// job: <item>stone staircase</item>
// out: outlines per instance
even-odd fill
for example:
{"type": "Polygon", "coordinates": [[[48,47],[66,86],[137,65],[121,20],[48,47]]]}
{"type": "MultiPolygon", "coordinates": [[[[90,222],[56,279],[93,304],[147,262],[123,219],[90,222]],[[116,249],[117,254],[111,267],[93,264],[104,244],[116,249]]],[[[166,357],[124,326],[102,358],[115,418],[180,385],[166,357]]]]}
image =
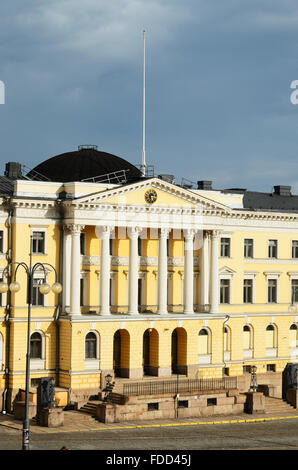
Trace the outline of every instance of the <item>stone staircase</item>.
{"type": "Polygon", "coordinates": [[[296,409],[291,405],[285,401],[279,398],[269,397],[270,396],[265,396],[265,413],[268,414],[285,414],[283,415],[292,414],[298,414],[298,410],[296,409]]]}
{"type": "Polygon", "coordinates": [[[90,400],[82,406],[79,410],[80,412],[91,415],[92,417],[96,417],[96,408],[99,403],[101,403],[101,401],[97,400],[90,400]]]}

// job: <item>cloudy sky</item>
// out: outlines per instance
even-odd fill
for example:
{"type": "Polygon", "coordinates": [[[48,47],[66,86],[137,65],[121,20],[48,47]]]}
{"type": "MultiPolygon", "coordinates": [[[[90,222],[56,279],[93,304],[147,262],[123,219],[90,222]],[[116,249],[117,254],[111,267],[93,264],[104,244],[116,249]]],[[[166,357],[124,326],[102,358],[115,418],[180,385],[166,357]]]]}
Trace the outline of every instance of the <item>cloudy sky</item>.
{"type": "Polygon", "coordinates": [[[19,161],[31,168],[47,158],[74,149],[83,144],[95,144],[102,150],[122,157],[133,163],[140,163],[142,147],[142,69],[143,41],[142,30],[146,29],[147,73],[147,115],[146,138],[147,163],[153,165],[156,173],[174,173],[178,184],[183,177],[192,181],[211,179],[215,188],[241,187],[269,192],[275,184],[289,184],[298,193],[298,106],[291,103],[291,82],[298,79],[298,4],[294,0],[135,0],[12,0],[0,3],[0,80],[5,83],[5,104],[0,106],[1,174],[7,161],[19,161]]]}

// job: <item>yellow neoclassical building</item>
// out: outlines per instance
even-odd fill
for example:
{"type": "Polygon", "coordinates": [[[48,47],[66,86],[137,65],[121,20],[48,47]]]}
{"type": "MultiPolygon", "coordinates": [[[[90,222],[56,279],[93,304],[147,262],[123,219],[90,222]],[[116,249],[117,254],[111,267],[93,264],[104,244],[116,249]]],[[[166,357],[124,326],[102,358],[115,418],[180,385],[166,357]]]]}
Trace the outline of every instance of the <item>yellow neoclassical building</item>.
{"type": "MultiPolygon", "coordinates": [[[[54,376],[57,390],[65,391],[68,404],[86,399],[104,386],[106,374],[111,374],[117,380],[129,379],[137,382],[180,375],[189,378],[237,377],[239,388],[244,391],[249,389],[251,365],[256,365],[259,383],[275,385],[281,389],[282,373],[288,363],[298,362],[297,332],[298,318],[298,197],[291,194],[289,186],[275,186],[273,193],[259,193],[237,188],[215,190],[209,181],[200,181],[195,185],[176,184],[170,175],[142,176],[137,168],[119,157],[84,146],[75,151],[53,157],[26,173],[20,164],[8,162],[4,175],[0,177],[0,270],[3,280],[9,282],[14,279],[15,264],[6,279],[8,263],[29,263],[30,245],[32,253],[32,262],[41,264],[34,272],[31,316],[30,361],[30,384],[33,389],[41,377],[54,376]],[[56,281],[52,265],[64,289],[61,294],[41,294],[38,287],[46,280],[51,285],[56,281]]],[[[26,272],[20,266],[15,277],[21,287],[19,292],[1,293],[0,328],[0,393],[2,409],[10,410],[16,394],[25,384],[27,319],[26,272]]]]}

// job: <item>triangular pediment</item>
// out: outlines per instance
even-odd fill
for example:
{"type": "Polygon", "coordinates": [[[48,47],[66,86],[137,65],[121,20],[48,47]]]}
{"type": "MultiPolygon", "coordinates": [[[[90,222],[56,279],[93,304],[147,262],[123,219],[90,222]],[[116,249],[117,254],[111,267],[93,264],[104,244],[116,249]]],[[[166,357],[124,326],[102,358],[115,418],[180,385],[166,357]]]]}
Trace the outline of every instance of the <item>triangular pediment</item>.
{"type": "Polygon", "coordinates": [[[75,199],[75,202],[81,205],[113,204],[120,204],[136,206],[147,206],[151,207],[158,206],[168,206],[190,208],[195,208],[199,207],[206,209],[230,213],[232,209],[222,204],[195,193],[189,190],[157,178],[149,178],[134,183],[116,187],[84,196],[75,199]],[[148,192],[153,190],[155,199],[153,203],[148,202],[148,192]]]}
{"type": "Polygon", "coordinates": [[[226,274],[229,275],[233,275],[237,272],[227,266],[222,266],[224,267],[220,268],[219,273],[222,275],[226,274]]]}

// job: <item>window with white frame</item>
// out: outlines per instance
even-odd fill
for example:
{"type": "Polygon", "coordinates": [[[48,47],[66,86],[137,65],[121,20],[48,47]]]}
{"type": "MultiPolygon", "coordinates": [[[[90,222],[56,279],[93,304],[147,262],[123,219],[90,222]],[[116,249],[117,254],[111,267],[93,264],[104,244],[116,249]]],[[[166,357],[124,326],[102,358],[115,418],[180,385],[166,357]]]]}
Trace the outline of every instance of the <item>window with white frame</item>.
{"type": "Polygon", "coordinates": [[[43,276],[42,278],[35,278],[33,279],[32,294],[32,305],[35,306],[44,306],[45,304],[45,295],[41,294],[40,290],[39,290],[41,283],[42,285],[45,281],[43,276]]]}
{"type": "Polygon", "coordinates": [[[253,239],[246,239],[248,238],[244,239],[244,257],[247,258],[253,258],[253,239]]]}
{"type": "Polygon", "coordinates": [[[85,359],[96,359],[97,357],[97,337],[94,332],[90,332],[86,335],[85,340],[85,359]]]}
{"type": "Polygon", "coordinates": [[[201,328],[198,334],[198,357],[199,363],[210,363],[211,359],[211,336],[210,331],[206,328],[201,328]]]}
{"type": "Polygon", "coordinates": [[[272,324],[269,324],[266,328],[265,337],[265,341],[266,353],[267,357],[269,355],[273,355],[270,353],[276,349],[277,343],[277,333],[276,326],[272,324]]]}
{"type": "Polygon", "coordinates": [[[293,258],[297,259],[298,257],[298,240],[292,240],[292,258],[293,258]]]}
{"type": "Polygon", "coordinates": [[[221,238],[220,243],[220,256],[223,257],[230,257],[231,247],[231,239],[227,237],[223,237],[225,238],[221,238]]]}
{"type": "Polygon", "coordinates": [[[33,359],[42,359],[42,337],[40,333],[39,332],[35,332],[31,334],[30,339],[30,358],[33,359]]]}
{"type": "Polygon", "coordinates": [[[85,339],[85,369],[99,369],[100,362],[99,349],[99,334],[95,331],[90,331],[86,334],[85,339]]]}
{"type": "Polygon", "coordinates": [[[244,279],[243,290],[243,303],[253,303],[253,279],[244,279]]]}
{"type": "Polygon", "coordinates": [[[277,303],[277,284],[278,280],[276,279],[268,279],[267,284],[268,303],[277,303]]]}
{"type": "Polygon", "coordinates": [[[33,231],[32,234],[32,250],[33,254],[45,254],[45,231],[33,231]]]}
{"type": "Polygon", "coordinates": [[[243,328],[243,358],[246,359],[251,359],[253,354],[253,331],[251,325],[246,324],[243,328]]]}
{"type": "Polygon", "coordinates": [[[298,303],[298,279],[291,279],[291,304],[298,303]]]}
{"type": "Polygon", "coordinates": [[[220,303],[222,304],[226,304],[230,303],[230,287],[231,282],[230,279],[220,279],[220,303]]]}
{"type": "Polygon", "coordinates": [[[291,325],[289,331],[289,337],[290,347],[291,349],[296,348],[298,347],[298,330],[297,323],[296,325],[295,323],[291,325]]]}
{"type": "Polygon", "coordinates": [[[278,252],[277,254],[278,246],[278,241],[274,239],[270,239],[268,242],[268,257],[271,258],[277,258],[278,252]]]}

